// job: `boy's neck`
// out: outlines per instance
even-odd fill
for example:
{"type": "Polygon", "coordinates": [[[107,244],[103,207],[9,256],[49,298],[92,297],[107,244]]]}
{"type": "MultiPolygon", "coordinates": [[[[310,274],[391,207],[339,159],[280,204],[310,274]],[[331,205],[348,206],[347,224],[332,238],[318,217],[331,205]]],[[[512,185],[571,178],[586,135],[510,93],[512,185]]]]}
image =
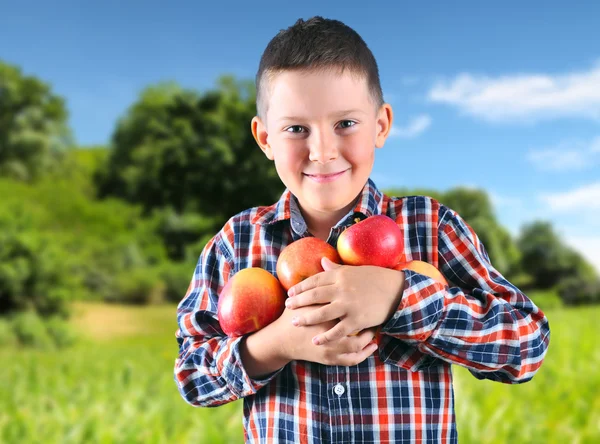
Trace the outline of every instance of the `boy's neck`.
{"type": "Polygon", "coordinates": [[[335,226],[356,204],[356,200],[347,205],[346,207],[334,212],[309,212],[300,206],[300,210],[307,226],[308,231],[314,236],[323,240],[327,241],[331,228],[335,226]]]}

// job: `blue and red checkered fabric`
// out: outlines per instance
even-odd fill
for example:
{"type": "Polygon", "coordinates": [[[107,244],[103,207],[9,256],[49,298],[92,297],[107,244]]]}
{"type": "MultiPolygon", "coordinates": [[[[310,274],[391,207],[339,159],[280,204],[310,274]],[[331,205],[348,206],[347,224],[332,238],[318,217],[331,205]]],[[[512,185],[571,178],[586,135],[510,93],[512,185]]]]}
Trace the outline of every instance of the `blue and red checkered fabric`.
{"type": "Polygon", "coordinates": [[[309,234],[295,198],[287,189],[275,205],[247,210],[231,218],[206,246],[200,257],[188,290],[177,310],[179,354],[175,364],[175,380],[182,396],[190,405],[213,407],[243,398],[245,440],[251,443],[408,443],[435,442],[452,443],[457,442],[451,364],[464,366],[476,377],[508,383],[521,383],[531,379],[540,366],[547,350],[550,333],[547,319],[537,306],[493,267],[483,245],[468,224],[454,211],[429,197],[415,196],[398,198],[386,196],[369,179],[354,209],[333,228],[328,242],[335,246],[338,236],[357,213],[366,216],[386,214],[395,220],[404,233],[406,260],[423,260],[439,268],[451,285],[446,287],[430,278],[409,270],[405,271],[406,284],[400,307],[380,331],[379,350],[358,366],[329,366],[303,361],[294,361],[264,379],[251,379],[246,372],[240,357],[239,345],[242,338],[230,338],[223,333],[217,319],[218,294],[233,274],[246,267],[261,267],[276,275],[277,257],[285,245],[309,234]]]}

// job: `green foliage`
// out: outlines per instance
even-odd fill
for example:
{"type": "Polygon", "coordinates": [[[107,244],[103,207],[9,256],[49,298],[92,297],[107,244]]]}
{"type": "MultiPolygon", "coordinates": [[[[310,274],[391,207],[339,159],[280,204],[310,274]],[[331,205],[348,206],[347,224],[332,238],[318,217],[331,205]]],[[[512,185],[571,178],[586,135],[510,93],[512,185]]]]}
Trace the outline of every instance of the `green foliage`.
{"type": "Polygon", "coordinates": [[[7,213],[2,212],[0,207],[0,315],[20,311],[32,310],[42,315],[65,314],[67,310],[67,303],[72,300],[75,288],[75,283],[65,266],[68,260],[64,251],[52,241],[50,237],[36,231],[31,227],[25,230],[18,230],[19,221],[10,220],[7,213]]]}
{"type": "Polygon", "coordinates": [[[15,314],[12,320],[12,323],[15,334],[20,344],[26,346],[47,349],[52,348],[52,338],[48,334],[43,320],[35,312],[29,311],[25,311],[20,313],[15,314]]]}
{"type": "MultiPolygon", "coordinates": [[[[26,309],[32,305],[41,313],[50,314],[59,309],[56,303],[75,298],[84,299],[94,298],[107,300],[128,287],[122,282],[129,271],[154,267],[166,260],[167,256],[157,231],[157,220],[142,218],[140,208],[112,199],[99,202],[90,200],[83,190],[75,189],[66,181],[41,181],[34,185],[27,185],[8,180],[0,180],[0,195],[7,196],[0,201],[0,246],[0,289],[0,307],[5,311],[26,309]]],[[[137,283],[142,279],[136,274],[137,283]]],[[[131,294],[131,287],[126,290],[131,294]]]]}
{"type": "Polygon", "coordinates": [[[196,263],[194,262],[183,262],[179,263],[173,262],[165,262],[161,267],[159,272],[161,278],[165,285],[165,297],[166,301],[174,303],[179,303],[185,294],[192,279],[196,263]]]}
{"type": "Polygon", "coordinates": [[[255,91],[250,82],[238,82],[228,76],[220,80],[217,89],[202,94],[189,90],[184,90],[173,84],[159,85],[147,88],[118,124],[112,139],[112,150],[105,169],[97,176],[101,196],[116,196],[142,205],[147,213],[156,208],[171,207],[176,213],[193,212],[203,214],[216,221],[213,229],[225,222],[232,215],[251,206],[270,204],[278,198],[283,188],[274,168],[257,146],[250,132],[250,122],[255,113],[255,91]]]}
{"type": "Polygon", "coordinates": [[[558,284],[558,292],[563,301],[567,304],[572,305],[595,304],[600,303],[600,280],[587,280],[579,276],[572,276],[564,279],[558,284]]]}
{"type": "Polygon", "coordinates": [[[527,225],[522,228],[518,241],[523,257],[523,267],[534,279],[535,285],[542,289],[555,287],[561,279],[565,277],[565,273],[568,266],[566,262],[566,249],[559,239],[550,223],[546,222],[538,221],[527,225]]]}
{"type": "Polygon", "coordinates": [[[63,99],[51,92],[50,86],[34,76],[25,76],[20,69],[0,61],[0,175],[26,181],[30,181],[57,167],[65,150],[71,143],[70,133],[67,124],[67,110],[63,99]]]}
{"type": "Polygon", "coordinates": [[[492,209],[492,205],[487,193],[483,190],[464,187],[458,187],[449,190],[443,194],[443,199],[442,203],[459,213],[465,220],[470,221],[477,219],[494,220],[495,216],[492,209]]]}
{"type": "Polygon", "coordinates": [[[4,347],[13,347],[18,344],[17,338],[13,329],[12,322],[8,318],[4,318],[0,317],[0,350],[4,347]]]}
{"type": "Polygon", "coordinates": [[[52,316],[44,320],[47,333],[57,348],[65,348],[74,345],[77,341],[76,331],[68,321],[58,316],[52,316]]]}
{"type": "Polygon", "coordinates": [[[96,198],[97,192],[96,185],[94,181],[94,177],[105,163],[110,151],[105,147],[98,146],[96,147],[81,147],[70,149],[63,158],[59,168],[48,174],[48,180],[55,182],[60,182],[68,185],[91,200],[96,198]]]}
{"type": "Polygon", "coordinates": [[[164,302],[165,296],[165,285],[156,269],[150,268],[139,268],[132,269],[118,275],[116,282],[114,293],[107,296],[106,300],[110,302],[117,302],[140,305],[164,302]]]}
{"type": "Polygon", "coordinates": [[[220,222],[220,218],[209,217],[193,212],[188,212],[181,214],[174,211],[170,206],[161,210],[156,210],[153,215],[157,224],[157,232],[162,239],[170,259],[176,261],[191,261],[195,262],[198,258],[204,246],[215,233],[215,228],[220,222]]]}
{"type": "Polygon", "coordinates": [[[423,188],[411,188],[404,187],[400,188],[391,188],[382,191],[389,196],[403,197],[406,196],[427,196],[439,201],[443,200],[444,193],[436,190],[423,188]]]}
{"type": "Polygon", "coordinates": [[[558,286],[560,295],[566,303],[579,303],[597,301],[596,291],[598,278],[594,269],[580,254],[564,244],[549,222],[536,221],[523,227],[518,240],[518,245],[522,255],[522,269],[533,278],[532,287],[542,289],[553,288],[558,286]]]}
{"type": "Polygon", "coordinates": [[[11,326],[18,343],[22,346],[37,348],[47,350],[55,348],[63,348],[72,345],[75,341],[75,335],[73,330],[64,320],[56,316],[49,318],[43,318],[33,311],[26,311],[14,314],[9,320],[11,326]]]}
{"type": "Polygon", "coordinates": [[[528,292],[527,291],[527,295],[542,311],[546,312],[548,310],[554,310],[562,308],[564,304],[562,299],[560,295],[557,290],[552,289],[550,290],[532,290],[528,292]]]}

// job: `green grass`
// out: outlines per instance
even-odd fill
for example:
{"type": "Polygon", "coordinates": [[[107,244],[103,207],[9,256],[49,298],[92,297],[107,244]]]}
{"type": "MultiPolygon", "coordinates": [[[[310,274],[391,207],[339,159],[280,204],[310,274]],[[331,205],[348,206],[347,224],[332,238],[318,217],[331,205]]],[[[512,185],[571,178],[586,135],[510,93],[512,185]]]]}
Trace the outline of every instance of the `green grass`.
{"type": "Polygon", "coordinates": [[[174,321],[175,306],[130,308],[115,308],[94,304],[82,314],[83,304],[77,307],[81,317],[74,323],[86,335],[76,347],[59,352],[0,350],[0,437],[0,443],[23,443],[27,442],[62,443],[230,443],[243,442],[240,402],[215,409],[197,409],[186,404],[178,393],[173,377],[173,365],[178,350],[174,335],[176,328],[174,321]],[[89,339],[90,335],[98,335],[98,340],[89,339]],[[92,322],[86,325],[82,321],[92,322]]]}
{"type": "MultiPolygon", "coordinates": [[[[242,443],[241,402],[212,409],[190,407],[181,399],[173,382],[172,371],[176,354],[174,306],[150,307],[109,307],[99,304],[77,305],[75,325],[82,334],[81,342],[72,348],[58,352],[4,348],[0,352],[0,442],[91,443],[135,442],[154,443],[242,443]]],[[[454,367],[457,421],[460,443],[600,443],[600,349],[595,342],[600,333],[600,307],[548,311],[552,332],[551,346],[544,365],[531,382],[521,385],[509,385],[477,380],[462,368],[454,367]]]]}

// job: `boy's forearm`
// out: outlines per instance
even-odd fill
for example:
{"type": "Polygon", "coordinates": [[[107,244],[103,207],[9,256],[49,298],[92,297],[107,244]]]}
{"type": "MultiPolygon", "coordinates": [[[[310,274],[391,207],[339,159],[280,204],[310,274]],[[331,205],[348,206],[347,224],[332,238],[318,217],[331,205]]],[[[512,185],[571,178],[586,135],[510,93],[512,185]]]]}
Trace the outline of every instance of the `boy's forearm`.
{"type": "Polygon", "coordinates": [[[240,352],[243,364],[249,377],[256,379],[265,376],[285,366],[291,360],[285,356],[281,335],[276,334],[273,324],[250,335],[240,342],[240,352]]]}

